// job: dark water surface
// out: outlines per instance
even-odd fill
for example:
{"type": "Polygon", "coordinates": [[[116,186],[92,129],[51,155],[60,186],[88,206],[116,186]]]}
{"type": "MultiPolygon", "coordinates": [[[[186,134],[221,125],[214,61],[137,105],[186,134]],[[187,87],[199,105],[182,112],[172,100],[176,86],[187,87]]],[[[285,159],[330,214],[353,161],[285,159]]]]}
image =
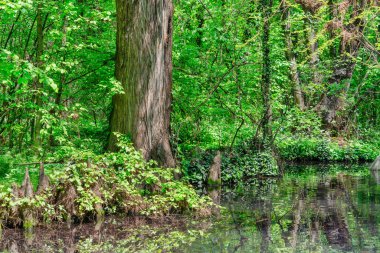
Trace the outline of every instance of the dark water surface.
{"type": "Polygon", "coordinates": [[[380,176],[368,171],[368,166],[314,165],[310,166],[289,166],[283,179],[254,180],[249,184],[233,190],[214,191],[210,195],[223,206],[219,217],[205,220],[194,220],[184,217],[172,217],[154,220],[139,218],[122,219],[118,218],[107,218],[104,223],[71,226],[67,225],[55,225],[48,228],[36,228],[33,233],[27,234],[20,230],[4,229],[0,238],[0,252],[376,252],[380,251],[380,176]]]}

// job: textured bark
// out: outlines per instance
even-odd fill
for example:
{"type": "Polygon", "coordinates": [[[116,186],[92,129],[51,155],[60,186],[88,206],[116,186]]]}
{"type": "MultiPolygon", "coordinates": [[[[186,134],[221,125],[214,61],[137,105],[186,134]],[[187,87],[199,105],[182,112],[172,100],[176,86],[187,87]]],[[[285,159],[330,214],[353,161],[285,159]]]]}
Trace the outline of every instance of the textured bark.
{"type": "Polygon", "coordinates": [[[219,185],[221,184],[221,170],[222,158],[221,153],[222,152],[218,151],[216,156],[214,157],[212,165],[210,166],[209,173],[208,182],[208,186],[219,185]]]}
{"type": "Polygon", "coordinates": [[[370,169],[373,171],[380,171],[380,155],[379,158],[378,156],[372,164],[371,163],[370,169]]]}
{"type": "Polygon", "coordinates": [[[319,108],[322,114],[322,118],[325,128],[330,130],[334,129],[337,130],[342,127],[345,123],[341,121],[342,117],[338,117],[338,113],[345,109],[345,97],[350,85],[350,81],[356,64],[355,59],[361,47],[360,36],[361,38],[364,27],[364,21],[361,16],[364,10],[367,6],[366,0],[351,0],[347,2],[346,7],[342,6],[337,10],[332,7],[333,19],[327,26],[327,28],[333,36],[335,33],[340,32],[341,41],[338,50],[332,49],[332,57],[335,59],[333,63],[333,72],[328,82],[329,84],[328,91],[322,98],[319,108]],[[344,24],[343,20],[348,14],[353,22],[346,25],[344,24]],[[352,13],[347,14],[350,5],[353,5],[352,13]],[[335,58],[335,52],[339,53],[335,58]]]}
{"type": "Polygon", "coordinates": [[[322,82],[321,77],[321,75],[318,70],[319,57],[318,50],[318,42],[316,36],[316,31],[314,23],[316,22],[316,19],[313,17],[311,18],[309,35],[310,51],[311,58],[310,61],[310,65],[312,72],[312,82],[315,84],[319,84],[322,82]]]}
{"type": "Polygon", "coordinates": [[[50,185],[50,181],[49,177],[45,174],[44,165],[44,163],[42,162],[40,162],[39,175],[39,179],[37,191],[37,194],[39,194],[46,190],[50,185]]]}
{"type": "Polygon", "coordinates": [[[32,184],[30,179],[29,170],[30,169],[26,168],[24,179],[22,185],[20,189],[20,195],[21,197],[32,198],[34,196],[34,192],[32,184]]]}
{"type": "Polygon", "coordinates": [[[151,0],[145,1],[117,0],[117,39],[116,68],[115,75],[124,88],[125,94],[115,95],[113,99],[113,109],[111,114],[110,127],[111,132],[108,149],[112,151],[117,150],[115,132],[129,135],[136,148],[142,151],[145,159],[155,159],[161,166],[175,167],[175,161],[173,157],[169,140],[170,134],[170,120],[172,73],[172,24],[173,6],[171,0],[151,0]]]}
{"type": "Polygon", "coordinates": [[[269,40],[270,30],[270,19],[272,11],[273,0],[261,0],[261,4],[263,13],[263,28],[262,43],[263,65],[261,85],[263,99],[264,109],[264,113],[262,122],[263,130],[263,139],[265,148],[269,148],[269,146],[272,141],[272,118],[271,95],[271,73],[270,50],[269,40]]]}
{"type": "Polygon", "coordinates": [[[355,63],[352,59],[348,59],[347,56],[342,56],[338,62],[337,60],[333,70],[333,74],[329,81],[329,90],[334,90],[334,92],[324,93],[321,103],[321,109],[323,122],[326,129],[339,129],[343,122],[341,123],[337,113],[345,108],[345,96],[350,84],[350,80],[352,76],[355,65],[355,63]]]}
{"type": "Polygon", "coordinates": [[[290,66],[290,71],[289,76],[293,86],[293,90],[294,100],[295,104],[300,108],[298,109],[305,110],[305,104],[302,90],[299,75],[297,63],[295,54],[293,52],[293,45],[291,35],[290,11],[290,10],[285,1],[281,1],[281,8],[283,13],[282,15],[282,19],[285,38],[286,50],[286,57],[289,62],[290,66]]]}

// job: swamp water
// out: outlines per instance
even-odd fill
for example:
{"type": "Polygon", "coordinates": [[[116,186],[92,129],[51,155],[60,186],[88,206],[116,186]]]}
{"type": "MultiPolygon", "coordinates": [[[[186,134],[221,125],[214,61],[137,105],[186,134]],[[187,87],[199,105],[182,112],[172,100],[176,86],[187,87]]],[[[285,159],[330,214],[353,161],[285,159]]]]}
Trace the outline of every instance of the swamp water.
{"type": "Polygon", "coordinates": [[[26,234],[22,230],[6,229],[0,233],[0,252],[168,252],[375,252],[380,251],[380,176],[370,172],[367,166],[314,165],[310,166],[289,166],[284,177],[279,179],[255,180],[246,185],[234,190],[213,191],[211,197],[220,202],[223,207],[218,218],[195,220],[183,217],[173,217],[157,220],[148,220],[141,218],[107,218],[103,223],[75,225],[53,225],[46,228],[35,228],[33,234],[26,234]]]}

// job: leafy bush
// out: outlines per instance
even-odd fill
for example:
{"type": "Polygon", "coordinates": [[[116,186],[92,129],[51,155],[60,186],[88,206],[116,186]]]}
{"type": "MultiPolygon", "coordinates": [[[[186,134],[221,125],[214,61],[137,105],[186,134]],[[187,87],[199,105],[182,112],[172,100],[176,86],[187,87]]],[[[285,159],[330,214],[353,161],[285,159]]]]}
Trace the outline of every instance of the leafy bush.
{"type": "Polygon", "coordinates": [[[240,183],[244,181],[248,181],[253,178],[263,175],[268,176],[273,176],[278,174],[278,168],[277,163],[273,156],[269,153],[263,152],[250,152],[243,155],[235,154],[226,159],[225,163],[222,167],[222,179],[225,183],[232,184],[236,184],[240,183]]]}
{"type": "MultiPolygon", "coordinates": [[[[261,175],[272,176],[278,174],[278,168],[277,163],[273,156],[269,153],[252,151],[250,148],[243,148],[239,146],[232,152],[222,155],[221,175],[223,184],[236,184],[256,177],[261,175]]],[[[182,163],[187,179],[193,184],[202,187],[206,184],[210,167],[216,152],[212,151],[201,151],[204,153],[196,153],[194,157],[189,161],[185,161],[182,163]]]]}
{"type": "Polygon", "coordinates": [[[4,177],[8,172],[9,174],[10,168],[10,164],[11,162],[9,156],[5,155],[0,155],[0,177],[4,177]]]}
{"type": "Polygon", "coordinates": [[[32,197],[28,197],[22,194],[22,188],[15,187],[0,191],[0,219],[13,226],[25,225],[29,221],[25,219],[25,212],[31,213],[32,220],[36,223],[42,222],[68,220],[73,218],[81,220],[92,219],[97,216],[112,213],[121,213],[135,215],[166,215],[174,213],[192,213],[196,215],[210,215],[212,204],[208,197],[199,197],[195,190],[186,183],[174,179],[174,174],[177,169],[160,168],[154,161],[145,162],[141,153],[135,150],[125,139],[120,142],[120,153],[108,153],[101,155],[93,155],[87,154],[89,160],[84,160],[77,157],[73,160],[62,170],[54,172],[51,176],[51,182],[48,188],[32,197]]]}
{"type": "Polygon", "coordinates": [[[293,161],[297,160],[302,161],[310,160],[317,161],[335,161],[339,162],[350,161],[373,161],[380,153],[380,146],[368,142],[366,143],[358,140],[354,140],[349,142],[341,143],[340,144],[332,140],[325,138],[289,138],[282,140],[277,144],[282,158],[286,160],[293,161]]]}

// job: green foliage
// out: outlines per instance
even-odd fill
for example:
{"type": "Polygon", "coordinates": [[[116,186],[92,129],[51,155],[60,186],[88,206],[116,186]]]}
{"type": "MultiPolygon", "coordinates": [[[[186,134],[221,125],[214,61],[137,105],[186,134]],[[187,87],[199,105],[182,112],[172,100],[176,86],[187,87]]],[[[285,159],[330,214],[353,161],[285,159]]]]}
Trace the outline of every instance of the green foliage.
{"type": "Polygon", "coordinates": [[[210,209],[212,205],[209,199],[205,197],[199,197],[195,190],[183,181],[174,180],[175,169],[159,168],[154,161],[145,162],[140,151],[136,151],[130,143],[121,140],[119,153],[107,153],[103,155],[76,156],[63,170],[54,170],[50,176],[52,184],[48,189],[32,198],[15,198],[14,193],[11,189],[1,191],[0,206],[0,219],[11,224],[20,222],[19,217],[13,213],[14,207],[22,213],[26,210],[31,211],[36,219],[42,222],[66,220],[70,218],[87,219],[99,215],[117,213],[160,216],[176,213],[191,213],[201,216],[210,215],[210,209]],[[88,160],[83,163],[83,159],[88,160]]]}
{"type": "MultiPolygon", "coordinates": [[[[50,203],[52,196],[43,194],[36,199],[17,202],[20,209],[31,209],[35,207],[44,218],[64,219],[71,213],[83,218],[94,214],[100,204],[106,213],[121,210],[142,214],[166,214],[175,211],[184,212],[199,208],[204,203],[187,184],[173,179],[174,169],[161,169],[153,162],[145,162],[125,139],[121,153],[103,154],[109,136],[108,127],[112,96],[125,92],[114,76],[116,17],[115,1],[101,1],[1,0],[0,5],[0,160],[0,183],[5,189],[13,182],[21,183],[25,167],[16,164],[40,161],[66,162],[71,164],[47,165],[46,170],[53,180],[53,195],[71,187],[75,193],[74,209],[50,203]],[[38,12],[42,18],[42,56],[37,56],[39,33],[36,22],[38,12]],[[87,167],[87,160],[91,160],[91,167],[87,167]]],[[[272,122],[271,126],[280,155],[286,160],[345,161],[372,161],[379,153],[380,87],[379,83],[380,69],[376,57],[379,47],[379,7],[369,2],[359,17],[355,17],[354,8],[350,7],[342,12],[340,17],[331,17],[335,4],[344,9],[345,2],[341,0],[330,6],[324,0],[318,10],[310,11],[299,1],[273,1],[269,40],[270,52],[271,92],[272,122]],[[322,121],[323,113],[322,102],[326,94],[335,95],[341,100],[335,129],[329,129],[322,121]],[[336,82],[331,81],[343,57],[356,63],[344,71],[353,74],[336,82]],[[295,71],[290,68],[295,66],[306,108],[300,108],[294,101],[295,82],[291,75],[295,71]],[[355,26],[360,18],[365,21],[359,36],[346,31],[343,26],[331,32],[331,25],[355,26]],[[360,37],[360,49],[352,55],[339,53],[360,37]],[[287,20],[280,4],[288,4],[289,16],[287,20]],[[294,53],[294,61],[288,60],[287,51],[294,53]],[[342,144],[330,136],[344,137],[342,144]],[[287,38],[293,48],[287,48],[287,38]],[[341,24],[333,23],[343,17],[341,24]],[[312,44],[317,47],[313,53],[312,44]]],[[[262,152],[260,142],[263,136],[264,95],[261,88],[263,72],[262,65],[263,46],[260,41],[264,20],[262,10],[256,2],[239,0],[190,0],[186,1],[174,1],[175,9],[173,20],[173,97],[171,121],[172,144],[176,158],[182,161],[183,172],[193,185],[204,186],[214,154],[212,150],[233,150],[224,154],[222,168],[223,184],[233,184],[262,175],[278,175],[276,163],[270,152],[262,152]],[[256,144],[239,147],[240,142],[256,144]]],[[[31,180],[35,188],[38,180],[38,169],[30,165],[31,180]]]]}
{"type": "MultiPolygon", "coordinates": [[[[231,152],[222,154],[222,162],[221,169],[222,183],[225,185],[234,185],[257,178],[259,176],[275,176],[279,174],[277,162],[271,153],[251,151],[252,149],[239,147],[231,152]]],[[[187,179],[194,185],[196,185],[201,189],[208,181],[209,170],[216,152],[208,151],[202,151],[193,155],[193,157],[190,161],[184,160],[182,164],[187,179]]]]}
{"type": "Polygon", "coordinates": [[[263,152],[255,153],[252,152],[241,155],[242,154],[236,154],[227,158],[226,164],[222,173],[222,177],[224,181],[232,185],[238,184],[247,181],[258,176],[275,176],[279,174],[277,163],[272,154],[263,152]]]}
{"type": "Polygon", "coordinates": [[[376,158],[380,153],[380,148],[378,145],[367,142],[363,142],[359,140],[352,140],[348,142],[338,143],[330,140],[325,137],[321,138],[288,138],[281,141],[278,145],[281,157],[290,161],[294,160],[303,161],[319,161],[323,162],[330,161],[344,162],[349,161],[366,161],[370,162],[376,159],[376,158]]]}
{"type": "MultiPolygon", "coordinates": [[[[78,146],[92,138],[91,144],[103,147],[106,136],[105,130],[107,126],[106,120],[112,95],[120,92],[120,86],[113,78],[113,63],[114,46],[113,39],[115,35],[112,20],[115,11],[113,2],[94,3],[89,5],[70,2],[60,2],[44,1],[6,1],[0,4],[1,9],[6,12],[0,17],[2,29],[9,26],[12,30],[3,34],[11,36],[6,48],[0,49],[0,106],[4,109],[0,115],[0,123],[1,138],[6,136],[8,147],[20,153],[25,150],[29,150],[29,155],[37,153],[41,157],[56,146],[78,146]],[[43,32],[43,54],[39,65],[35,55],[35,41],[38,35],[35,23],[37,7],[40,2],[42,6],[41,11],[46,26],[43,32]],[[36,150],[27,148],[34,142],[33,129],[37,119],[41,122],[41,146],[36,150]],[[41,103],[36,103],[37,96],[41,99],[41,103]],[[16,41],[12,36],[21,37],[16,41]]],[[[1,42],[5,42],[6,38],[2,37],[1,42]]]]}
{"type": "Polygon", "coordinates": [[[11,165],[10,166],[11,161],[9,156],[5,155],[1,155],[0,158],[0,178],[2,178],[8,173],[9,173],[11,165]]]}

